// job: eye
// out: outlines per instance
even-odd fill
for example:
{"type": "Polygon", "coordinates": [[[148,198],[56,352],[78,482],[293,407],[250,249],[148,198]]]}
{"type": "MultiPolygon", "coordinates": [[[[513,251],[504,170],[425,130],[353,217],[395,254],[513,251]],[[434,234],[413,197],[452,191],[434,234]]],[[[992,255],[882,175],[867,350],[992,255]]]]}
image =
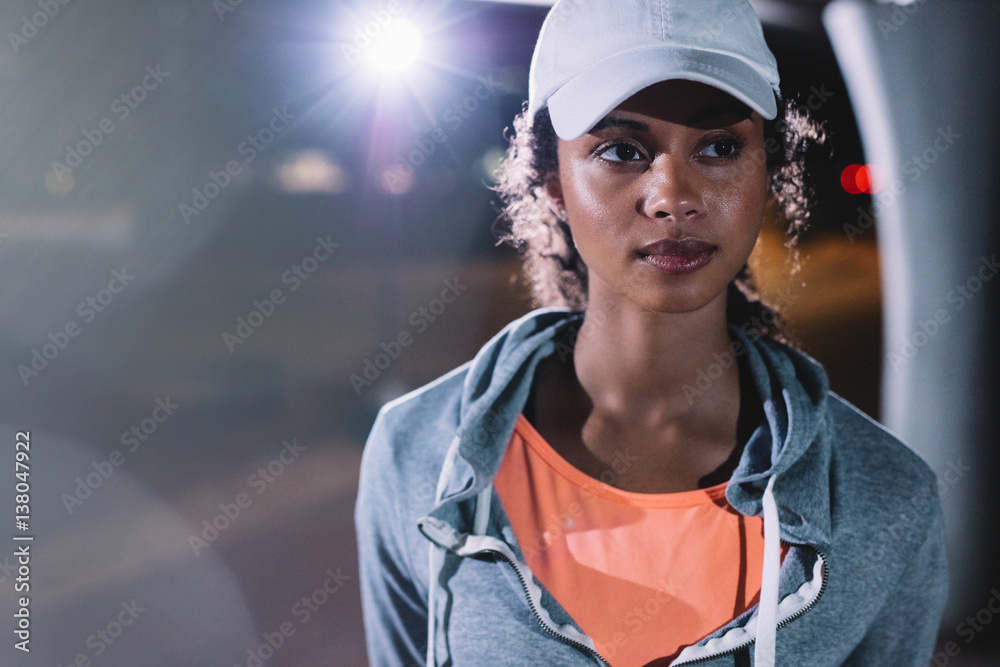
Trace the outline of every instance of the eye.
{"type": "Polygon", "coordinates": [[[723,159],[734,158],[739,152],[743,145],[739,140],[733,137],[724,137],[715,140],[710,143],[701,150],[699,154],[704,156],[723,159]]]}
{"type": "Polygon", "coordinates": [[[613,162],[629,162],[643,159],[638,147],[628,143],[616,143],[599,150],[598,156],[606,160],[613,162]]]}

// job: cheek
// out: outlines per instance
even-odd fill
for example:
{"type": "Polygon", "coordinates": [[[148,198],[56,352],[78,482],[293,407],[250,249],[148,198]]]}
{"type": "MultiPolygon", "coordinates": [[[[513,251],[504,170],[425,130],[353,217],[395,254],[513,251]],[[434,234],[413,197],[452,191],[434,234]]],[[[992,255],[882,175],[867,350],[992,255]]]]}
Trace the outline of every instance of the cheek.
{"type": "Polygon", "coordinates": [[[712,190],[712,207],[718,216],[726,221],[727,225],[734,229],[753,231],[755,236],[760,230],[766,209],[768,193],[768,181],[766,171],[762,170],[758,173],[755,169],[754,173],[746,174],[741,178],[715,184],[712,190]]]}
{"type": "Polygon", "coordinates": [[[562,178],[566,208],[569,215],[568,222],[574,237],[578,241],[578,245],[585,246],[591,239],[604,245],[611,244],[620,232],[619,219],[622,215],[622,195],[613,188],[606,178],[598,178],[584,168],[570,169],[562,178]]]}

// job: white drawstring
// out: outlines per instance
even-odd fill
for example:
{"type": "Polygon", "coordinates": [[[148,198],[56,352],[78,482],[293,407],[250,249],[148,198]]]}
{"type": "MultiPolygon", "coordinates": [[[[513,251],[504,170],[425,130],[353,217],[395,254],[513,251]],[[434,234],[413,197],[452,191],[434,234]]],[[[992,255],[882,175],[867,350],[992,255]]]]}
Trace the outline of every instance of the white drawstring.
{"type": "Polygon", "coordinates": [[[477,535],[485,535],[489,517],[492,492],[492,484],[488,484],[477,496],[476,512],[474,520],[473,534],[477,535]]]}
{"type": "MultiPolygon", "coordinates": [[[[441,547],[431,542],[429,546],[428,557],[429,586],[428,605],[428,624],[426,662],[428,667],[436,665],[435,647],[436,614],[436,597],[437,581],[442,563],[443,551],[441,547]]],[[[488,484],[477,496],[476,510],[474,521],[473,534],[480,535],[485,535],[489,518],[492,493],[492,485],[488,484]]],[[[445,490],[447,480],[450,476],[458,453],[459,436],[455,436],[450,446],[439,478],[435,496],[435,506],[440,502],[445,490]]]]}
{"type": "MultiPolygon", "coordinates": [[[[430,574],[429,581],[428,612],[428,632],[427,665],[431,667],[435,665],[435,648],[436,610],[435,606],[436,600],[437,578],[441,565],[441,557],[443,553],[440,547],[432,543],[429,549],[428,570],[430,574]]],[[[488,485],[477,496],[476,512],[474,522],[474,534],[485,535],[489,516],[492,491],[492,485],[488,485]]]]}
{"type": "Polygon", "coordinates": [[[758,607],[756,641],[754,656],[755,667],[775,667],[778,594],[778,585],[780,566],[780,524],[773,489],[776,477],[773,473],[769,479],[763,495],[764,549],[761,592],[758,607]]]}
{"type": "Polygon", "coordinates": [[[426,663],[428,667],[436,666],[435,645],[436,608],[435,605],[437,583],[436,581],[440,567],[439,558],[441,554],[437,545],[432,542],[429,547],[428,557],[429,579],[428,614],[428,623],[426,663]]]}
{"type": "MultiPolygon", "coordinates": [[[[429,590],[428,599],[428,621],[426,663],[428,667],[436,666],[435,648],[436,616],[436,597],[437,581],[442,563],[443,555],[442,548],[430,541],[428,549],[428,586],[429,590]]],[[[446,455],[438,481],[435,494],[434,505],[439,504],[455,464],[461,438],[457,435],[453,439],[446,455]]]]}

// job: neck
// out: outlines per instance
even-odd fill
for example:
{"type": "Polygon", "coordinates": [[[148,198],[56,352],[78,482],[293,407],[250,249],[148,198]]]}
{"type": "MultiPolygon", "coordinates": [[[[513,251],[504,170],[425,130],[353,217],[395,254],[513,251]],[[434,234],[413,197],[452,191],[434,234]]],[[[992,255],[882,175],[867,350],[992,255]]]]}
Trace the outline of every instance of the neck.
{"type": "Polygon", "coordinates": [[[596,294],[592,290],[589,308],[575,344],[574,365],[579,384],[591,399],[595,411],[607,414],[643,416],[647,419],[668,421],[678,416],[712,409],[715,396],[725,401],[738,394],[738,367],[729,350],[731,343],[727,329],[725,292],[698,311],[685,313],[661,313],[648,311],[614,294],[596,294]]]}

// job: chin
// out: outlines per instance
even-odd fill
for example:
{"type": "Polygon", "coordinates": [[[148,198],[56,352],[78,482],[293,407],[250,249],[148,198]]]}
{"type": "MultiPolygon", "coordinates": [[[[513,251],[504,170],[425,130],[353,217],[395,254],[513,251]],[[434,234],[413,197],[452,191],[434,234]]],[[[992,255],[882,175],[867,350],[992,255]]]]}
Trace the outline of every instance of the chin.
{"type": "Polygon", "coordinates": [[[643,294],[633,295],[630,299],[636,306],[649,312],[670,315],[693,313],[701,310],[708,306],[720,297],[725,298],[725,289],[721,294],[717,292],[705,294],[700,290],[672,290],[648,290],[643,294]]]}
{"type": "Polygon", "coordinates": [[[711,272],[699,271],[679,279],[675,278],[653,280],[645,279],[635,285],[633,289],[622,292],[625,297],[644,310],[656,313],[669,314],[680,314],[697,312],[721,299],[725,303],[729,285],[733,276],[728,280],[711,272]]]}

